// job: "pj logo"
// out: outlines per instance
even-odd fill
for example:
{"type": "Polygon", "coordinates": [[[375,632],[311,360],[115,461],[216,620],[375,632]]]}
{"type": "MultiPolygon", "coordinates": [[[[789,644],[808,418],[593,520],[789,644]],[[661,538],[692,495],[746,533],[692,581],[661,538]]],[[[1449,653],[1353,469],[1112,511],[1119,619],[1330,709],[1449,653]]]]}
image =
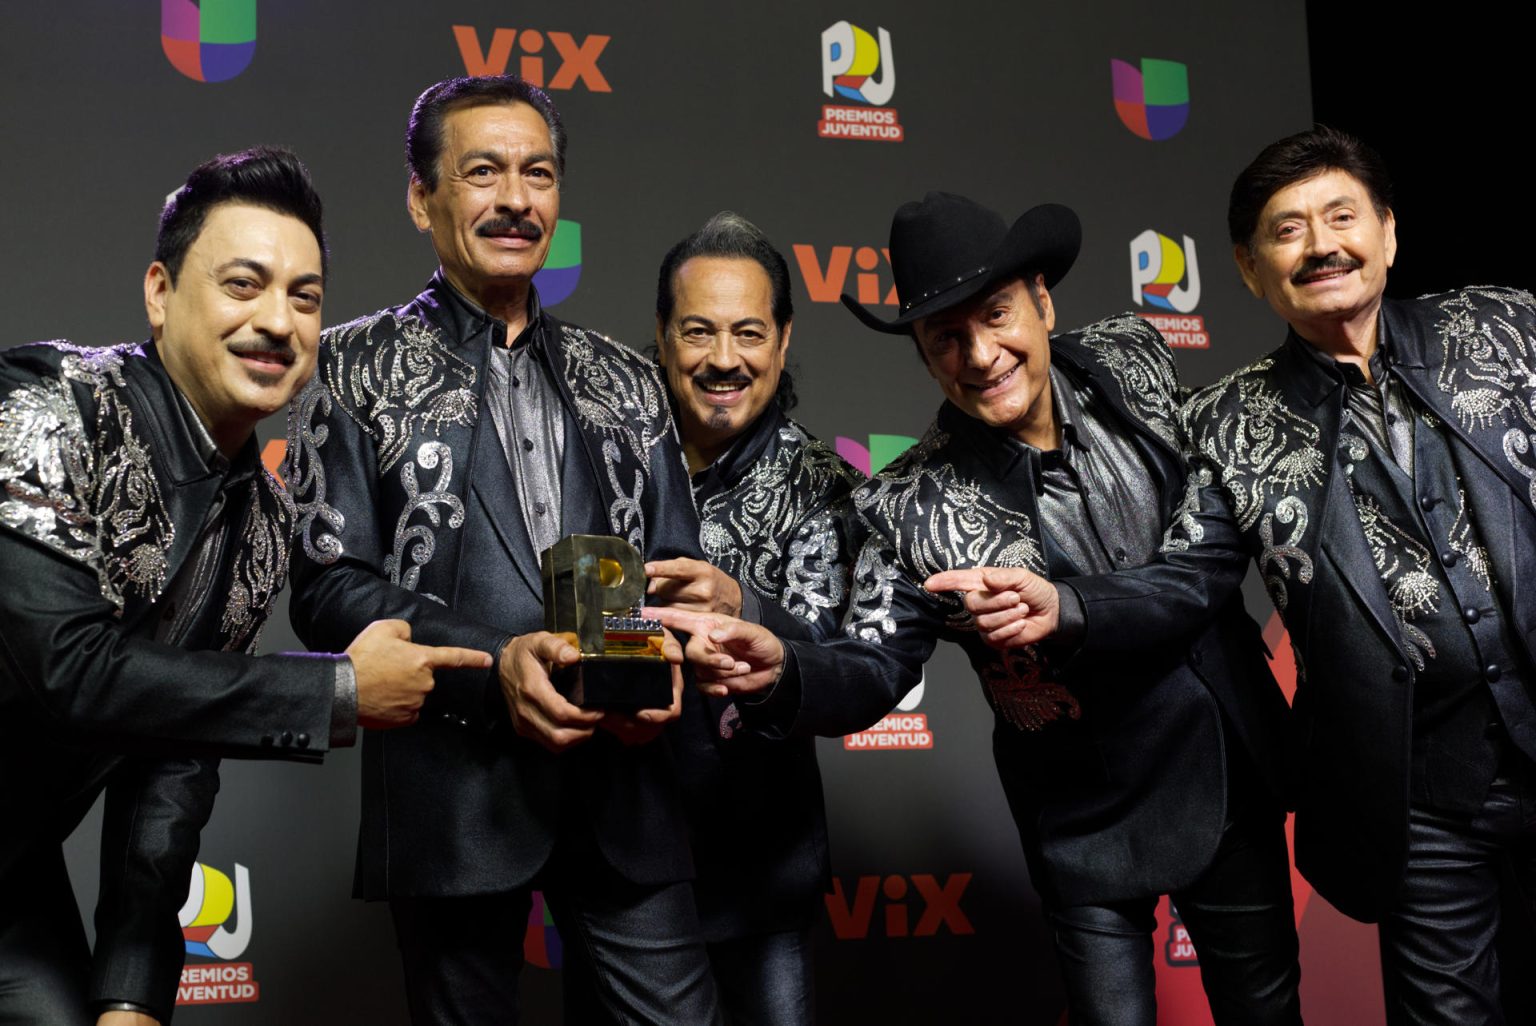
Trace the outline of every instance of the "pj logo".
{"type": "Polygon", "coordinates": [[[1143,316],[1161,332],[1169,345],[1178,348],[1209,348],[1210,340],[1203,317],[1194,313],[1201,296],[1200,278],[1194,239],[1185,234],[1182,246],[1169,237],[1148,228],[1130,242],[1130,269],[1133,300],[1137,306],[1150,308],[1143,316]]]}
{"type": "Polygon", "coordinates": [[[877,26],[878,40],[866,30],[845,20],[836,22],[822,32],[820,41],[822,90],[825,96],[839,102],[824,105],[818,131],[819,137],[898,142],[904,135],[896,109],[887,107],[894,93],[896,80],[894,53],[889,30],[877,26]]]}

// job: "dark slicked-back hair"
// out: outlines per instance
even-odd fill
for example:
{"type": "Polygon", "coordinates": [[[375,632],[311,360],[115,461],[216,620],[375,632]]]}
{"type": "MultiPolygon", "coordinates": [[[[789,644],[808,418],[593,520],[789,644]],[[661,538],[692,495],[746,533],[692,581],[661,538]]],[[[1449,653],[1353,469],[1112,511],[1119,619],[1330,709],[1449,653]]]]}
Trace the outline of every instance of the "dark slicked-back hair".
{"type": "Polygon", "coordinates": [[[442,124],[446,115],[456,110],[471,107],[523,103],[537,111],[546,123],[552,143],[557,176],[563,180],[567,139],[561,115],[551,99],[543,90],[514,75],[449,78],[428,87],[415,101],[408,124],[406,138],[407,165],[411,175],[430,191],[434,191],[439,181],[439,163],[443,147],[442,124]]]}
{"type": "Polygon", "coordinates": [[[312,231],[321,250],[322,274],[328,273],[328,250],[323,228],[322,202],[303,163],[290,150],[274,147],[256,147],[231,154],[219,155],[193,169],[183,186],[168,198],[160,216],[154,259],[164,264],[173,287],[188,251],[200,234],[210,211],[221,204],[232,203],[260,207],[296,218],[312,231]]]}
{"type": "MultiPolygon", "coordinates": [[[[780,334],[794,317],[787,261],[756,225],[740,215],[730,211],[721,211],[710,218],[705,224],[673,246],[663,258],[658,277],[656,311],[659,322],[664,326],[669,323],[675,307],[674,278],[683,264],[696,257],[709,257],[753,260],[763,269],[771,285],[771,313],[780,334]]],[[[792,377],[786,369],[781,375],[774,399],[782,411],[788,413],[797,403],[792,377]]]]}
{"type": "Polygon", "coordinates": [[[1231,191],[1228,212],[1229,233],[1234,244],[1248,245],[1252,242],[1260,213],[1275,193],[1296,183],[1336,169],[1349,174],[1365,185],[1378,218],[1384,218],[1392,204],[1392,184],[1382,159],[1376,151],[1354,136],[1319,124],[1312,129],[1289,136],[1267,146],[1238,176],[1231,191]]]}

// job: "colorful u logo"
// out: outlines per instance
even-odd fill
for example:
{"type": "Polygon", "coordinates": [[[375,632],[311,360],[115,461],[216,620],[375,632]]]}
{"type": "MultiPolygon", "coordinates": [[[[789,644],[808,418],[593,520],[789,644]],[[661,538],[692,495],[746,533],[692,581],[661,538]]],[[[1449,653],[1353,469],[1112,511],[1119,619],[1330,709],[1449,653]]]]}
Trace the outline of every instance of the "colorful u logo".
{"type": "Polygon", "coordinates": [[[256,0],[161,0],[162,16],[161,38],[163,51],[172,65],[186,77],[202,82],[226,81],[240,74],[251,63],[256,43],[256,0]]]}

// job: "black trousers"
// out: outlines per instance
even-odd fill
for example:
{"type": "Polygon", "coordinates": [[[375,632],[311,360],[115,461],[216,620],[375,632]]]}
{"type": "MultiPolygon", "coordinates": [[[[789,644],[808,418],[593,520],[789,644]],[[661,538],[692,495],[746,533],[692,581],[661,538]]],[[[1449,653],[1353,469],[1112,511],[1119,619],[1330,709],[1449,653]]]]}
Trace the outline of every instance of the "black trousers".
{"type": "Polygon", "coordinates": [[[575,854],[558,846],[549,866],[528,886],[504,894],[447,898],[397,898],[390,902],[402,957],[411,1022],[420,1026],[473,1026],[519,1022],[518,979],[523,963],[524,934],[534,888],[542,889],[569,957],[583,964],[577,993],[569,996],[568,1022],[596,1015],[620,1023],[719,1024],[721,1019],[689,882],[652,886],[628,882],[592,851],[575,854]]]}
{"type": "Polygon", "coordinates": [[[709,943],[708,953],[728,1026],[810,1026],[814,1021],[814,993],[810,933],[808,929],[774,932],[709,943]]]}
{"type": "MultiPolygon", "coordinates": [[[[1195,883],[1171,896],[1196,949],[1203,984],[1217,1026],[1300,1026],[1299,988],[1300,974],[1283,810],[1246,787],[1229,804],[1241,812],[1229,821],[1212,863],[1195,883]]],[[[1046,908],[1066,986],[1070,1024],[1074,1026],[1156,1026],[1154,958],[1157,894],[1111,904],[1046,908]]]]}
{"type": "Polygon", "coordinates": [[[86,1007],[91,968],[91,956],[60,846],[54,845],[24,858],[0,883],[0,1024],[34,1026],[89,1026],[97,1017],[86,1007]]]}
{"type": "Polygon", "coordinates": [[[1407,861],[1403,885],[1394,909],[1381,923],[1380,936],[1385,996],[1390,1026],[1413,1024],[1480,1026],[1506,1023],[1500,996],[1500,966],[1494,942],[1500,926],[1500,880],[1502,864],[1509,863],[1521,892],[1519,905],[1536,921],[1536,768],[1518,752],[1510,751],[1478,814],[1458,815],[1422,808],[1410,808],[1407,861]]]}

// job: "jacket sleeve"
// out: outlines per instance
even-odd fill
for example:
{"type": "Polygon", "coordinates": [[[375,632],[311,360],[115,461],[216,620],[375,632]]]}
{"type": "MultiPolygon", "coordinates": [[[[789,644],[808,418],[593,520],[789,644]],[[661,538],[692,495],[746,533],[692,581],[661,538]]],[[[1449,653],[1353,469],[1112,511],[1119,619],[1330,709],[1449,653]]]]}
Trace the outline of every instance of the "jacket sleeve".
{"type": "MultiPolygon", "coordinates": [[[[372,436],[334,402],[318,375],[290,407],[286,480],[298,506],[299,528],[293,551],[290,621],[300,639],[312,650],[343,650],[366,625],[381,619],[402,619],[411,624],[413,641],[425,645],[455,645],[487,652],[499,659],[501,649],[513,636],[506,630],[479,623],[431,598],[393,583],[386,569],[385,539],[393,535],[397,526],[380,507],[377,453],[372,436]]],[[[490,669],[436,670],[434,688],[425,701],[422,716],[445,715],[486,730],[506,720],[495,663],[490,669]]],[[[463,518],[463,508],[429,511],[430,516],[463,518]]],[[[408,551],[431,544],[430,538],[406,546],[408,551]]]]}
{"type": "Polygon", "coordinates": [[[876,531],[865,540],[852,575],[853,594],[840,633],[822,641],[786,641],[787,661],[784,676],[763,701],[738,703],[745,724],[766,737],[804,736],[838,736],[866,728],[888,713],[921,679],[922,669],[944,631],[943,599],[923,591],[903,570],[889,538],[876,531]]]}
{"type": "Polygon", "coordinates": [[[1222,482],[1221,468],[1191,440],[1197,434],[1186,420],[1189,403],[1172,421],[1186,466],[1185,493],[1165,529],[1164,540],[1157,558],[1144,566],[1101,575],[1060,579],[1058,585],[1071,588],[1081,600],[1083,620],[1077,653],[1080,658],[1118,657],[1166,644],[1170,638],[1193,638],[1236,594],[1247,571],[1248,553],[1222,482]]]}
{"type": "Polygon", "coordinates": [[[123,749],[167,747],[244,757],[276,756],[316,760],[329,747],[336,672],[333,658],[294,654],[254,657],[238,653],[185,650],[134,635],[123,629],[116,607],[103,598],[93,570],[9,529],[0,527],[0,561],[8,583],[0,592],[0,709],[40,720],[44,728],[86,743],[123,749]]]}
{"type": "Polygon", "coordinates": [[[95,914],[97,940],[93,954],[90,999],[94,1006],[109,1002],[131,1002],[149,1009],[162,1024],[171,1019],[186,948],[177,915],[186,900],[200,833],[210,816],[219,784],[217,761],[194,759],[130,759],[116,771],[106,791],[101,845],[100,892],[95,914]]]}

